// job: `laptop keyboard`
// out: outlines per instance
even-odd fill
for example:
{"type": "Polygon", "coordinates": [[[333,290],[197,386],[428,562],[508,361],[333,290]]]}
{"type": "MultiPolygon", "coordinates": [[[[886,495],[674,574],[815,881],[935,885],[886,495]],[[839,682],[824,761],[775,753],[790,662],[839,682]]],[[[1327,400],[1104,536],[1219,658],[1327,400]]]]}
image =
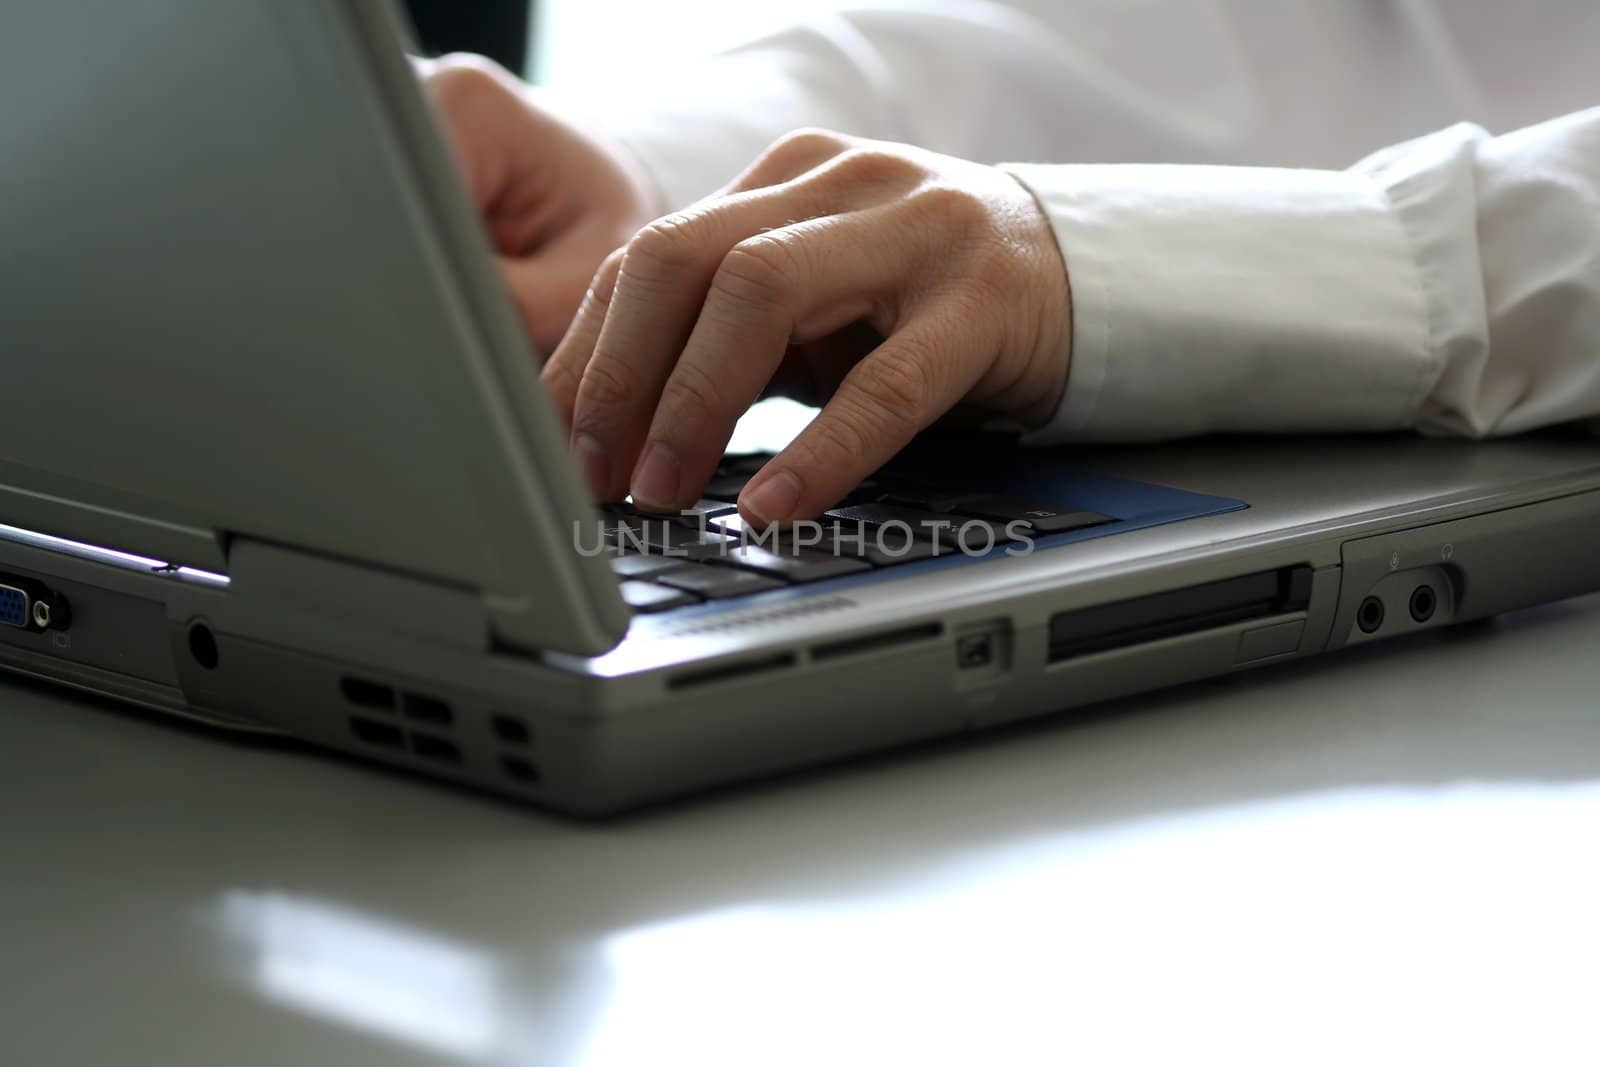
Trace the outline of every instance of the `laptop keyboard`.
{"type": "Polygon", "coordinates": [[[748,480],[772,457],[768,453],[726,456],[703,499],[680,515],[642,514],[627,503],[608,505],[600,510],[601,540],[625,602],[638,613],[656,613],[959,554],[982,554],[991,548],[1115,521],[1112,517],[1059,504],[982,493],[938,490],[888,478],[866,482],[813,525],[775,534],[747,529],[734,504],[748,480]]]}

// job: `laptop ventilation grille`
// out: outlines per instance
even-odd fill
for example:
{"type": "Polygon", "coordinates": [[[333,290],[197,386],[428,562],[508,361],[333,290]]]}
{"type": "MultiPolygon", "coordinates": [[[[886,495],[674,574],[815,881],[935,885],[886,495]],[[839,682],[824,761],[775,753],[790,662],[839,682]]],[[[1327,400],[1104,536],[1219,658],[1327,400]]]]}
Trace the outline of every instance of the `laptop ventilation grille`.
{"type": "Polygon", "coordinates": [[[667,637],[696,636],[726,632],[751,626],[765,625],[856,606],[854,601],[844,597],[828,597],[762,610],[756,610],[673,626],[664,632],[667,637]]]}
{"type": "Polygon", "coordinates": [[[500,768],[505,775],[525,787],[535,785],[540,781],[540,773],[537,765],[530,759],[533,740],[532,731],[523,719],[504,714],[496,714],[491,719],[491,731],[494,737],[502,746],[500,753],[500,768]]]}
{"type": "MultiPolygon", "coordinates": [[[[365,745],[393,754],[406,753],[433,768],[461,767],[464,762],[463,751],[453,736],[457,720],[451,703],[436,696],[364,678],[345,675],[339,683],[344,702],[357,710],[347,717],[352,735],[365,745]]],[[[490,734],[497,745],[500,772],[523,787],[538,784],[541,774],[532,758],[533,734],[525,720],[506,714],[495,714],[489,721],[490,734]]]]}

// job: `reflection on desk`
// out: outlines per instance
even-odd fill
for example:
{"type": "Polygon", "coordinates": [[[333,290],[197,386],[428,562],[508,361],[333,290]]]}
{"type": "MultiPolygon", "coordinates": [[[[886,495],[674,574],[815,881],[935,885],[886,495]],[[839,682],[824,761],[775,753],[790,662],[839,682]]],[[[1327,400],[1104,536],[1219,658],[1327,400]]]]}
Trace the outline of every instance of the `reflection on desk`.
{"type": "Polygon", "coordinates": [[[0,686],[0,768],[8,798],[0,822],[14,861],[0,887],[7,923],[7,1063],[230,1064],[997,1064],[1181,1062],[1225,1050],[1231,1063],[1593,1062],[1600,1053],[1586,978],[1600,952],[1593,828],[1600,823],[1599,597],[1435,636],[1358,650],[1118,704],[1090,715],[713,795],[597,827],[549,818],[302,750],[234,744],[22,682],[0,686]]]}

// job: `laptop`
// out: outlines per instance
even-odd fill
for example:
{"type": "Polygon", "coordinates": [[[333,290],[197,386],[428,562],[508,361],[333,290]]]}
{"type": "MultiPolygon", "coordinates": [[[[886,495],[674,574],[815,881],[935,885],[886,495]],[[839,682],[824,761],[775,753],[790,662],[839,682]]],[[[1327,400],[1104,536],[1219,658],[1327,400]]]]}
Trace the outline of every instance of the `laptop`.
{"type": "Polygon", "coordinates": [[[931,433],[855,492],[806,545],[749,544],[730,516],[739,485],[781,441],[794,410],[754,410],[702,505],[669,521],[591,504],[537,379],[538,367],[409,65],[396,12],[375,0],[318,3],[68,0],[6,6],[0,74],[0,339],[6,364],[0,432],[0,666],[16,672],[243,733],[281,736],[548,808],[599,814],[724,782],[1074,709],[1120,696],[1426,631],[1600,588],[1600,441],[1575,433],[1479,444],[1408,437],[1229,439],[1110,449],[1021,449],[1005,437],[931,433]]]}

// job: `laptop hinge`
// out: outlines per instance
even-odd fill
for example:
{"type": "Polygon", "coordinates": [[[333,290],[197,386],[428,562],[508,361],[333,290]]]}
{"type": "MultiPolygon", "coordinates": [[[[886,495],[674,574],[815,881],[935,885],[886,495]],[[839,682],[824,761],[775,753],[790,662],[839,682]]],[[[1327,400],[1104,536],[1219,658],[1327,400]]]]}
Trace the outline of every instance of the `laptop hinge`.
{"type": "Polygon", "coordinates": [[[204,527],[148,518],[149,503],[101,486],[82,486],[59,478],[57,495],[22,487],[23,478],[12,475],[13,466],[0,461],[0,523],[83,543],[214,571],[224,569],[224,549],[212,531],[204,527]],[[75,492],[83,499],[71,499],[75,492]]]}
{"type": "Polygon", "coordinates": [[[445,643],[472,650],[490,648],[490,629],[483,597],[477,591],[319,554],[236,536],[229,541],[228,564],[230,598],[256,612],[279,612],[290,626],[299,618],[317,630],[329,626],[360,627],[424,641],[445,643]]]}

